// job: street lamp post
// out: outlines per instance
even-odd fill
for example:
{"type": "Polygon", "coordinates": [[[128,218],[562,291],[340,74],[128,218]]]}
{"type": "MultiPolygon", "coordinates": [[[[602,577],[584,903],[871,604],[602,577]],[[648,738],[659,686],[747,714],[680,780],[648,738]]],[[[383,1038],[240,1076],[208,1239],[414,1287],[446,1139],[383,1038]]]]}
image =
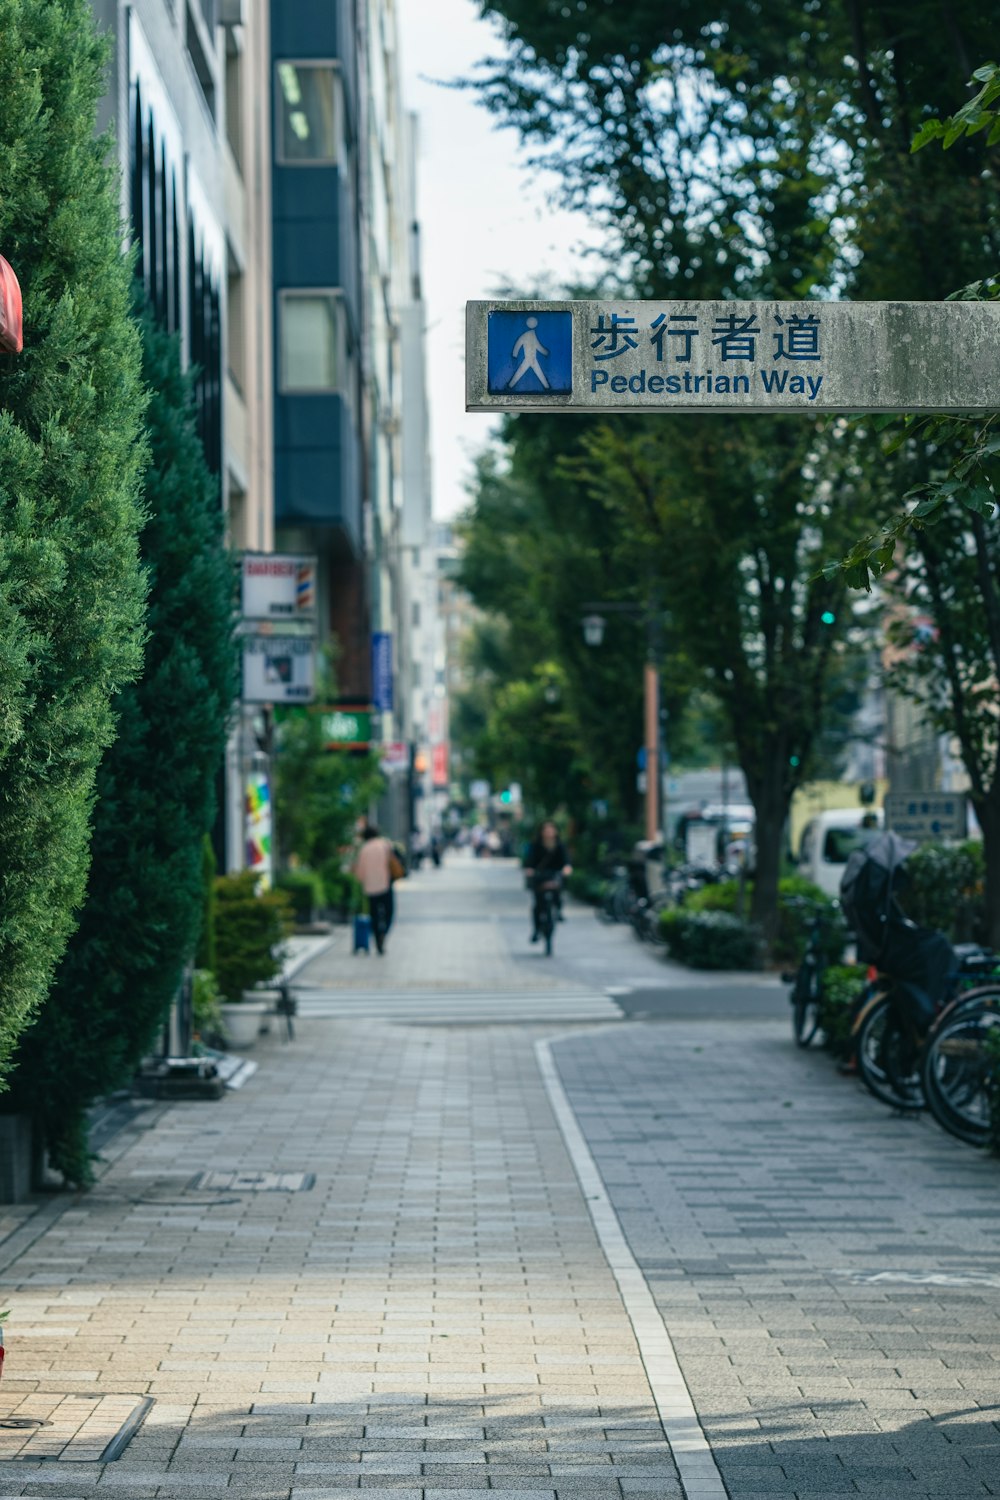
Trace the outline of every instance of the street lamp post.
{"type": "Polygon", "coordinates": [[[598,647],[602,644],[607,623],[605,615],[610,612],[645,618],[647,628],[647,651],[643,674],[644,692],[645,812],[645,836],[648,841],[656,842],[660,826],[660,699],[661,615],[655,595],[651,594],[645,604],[606,602],[588,604],[581,623],[587,646],[598,647]]]}

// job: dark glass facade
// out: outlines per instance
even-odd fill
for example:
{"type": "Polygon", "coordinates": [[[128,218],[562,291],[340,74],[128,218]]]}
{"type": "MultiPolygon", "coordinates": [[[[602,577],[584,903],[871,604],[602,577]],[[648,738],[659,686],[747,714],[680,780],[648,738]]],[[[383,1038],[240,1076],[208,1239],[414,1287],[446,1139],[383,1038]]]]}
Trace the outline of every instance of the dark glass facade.
{"type": "MultiPolygon", "coordinates": [[[[180,332],[183,318],[182,280],[183,272],[181,213],[176,168],[170,162],[153,111],[144,99],[138,82],[132,88],[130,134],[130,190],[132,227],[137,251],[136,273],[141,277],[156,318],[170,332],[180,332]]],[[[222,476],[222,325],[221,286],[205,255],[191,215],[185,227],[187,271],[187,344],[193,368],[197,426],[211,470],[222,476]]]]}
{"type": "Polygon", "coordinates": [[[275,356],[275,517],[278,527],[306,527],[326,532],[322,546],[340,555],[359,556],[362,545],[362,485],[359,374],[360,319],[357,112],[357,36],[352,3],[331,4],[329,0],[271,0],[271,25],[273,112],[273,249],[275,356]],[[305,391],[288,379],[288,369],[309,364],[313,351],[290,346],[290,340],[309,337],[300,317],[283,316],[291,293],[334,293],[337,307],[338,345],[335,380],[305,391]]]}

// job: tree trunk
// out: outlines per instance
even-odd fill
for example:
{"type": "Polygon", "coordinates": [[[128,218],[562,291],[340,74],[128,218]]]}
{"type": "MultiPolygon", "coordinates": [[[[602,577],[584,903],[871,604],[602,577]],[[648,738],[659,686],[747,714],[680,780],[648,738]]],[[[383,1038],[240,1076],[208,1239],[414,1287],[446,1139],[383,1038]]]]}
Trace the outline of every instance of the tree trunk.
{"type": "Polygon", "coordinates": [[[778,891],[785,826],[789,809],[789,797],[785,785],[784,766],[779,763],[768,767],[760,778],[754,778],[750,785],[756,816],[755,834],[756,844],[756,860],[751,917],[759,926],[770,951],[777,935],[778,917],[778,891]]]}
{"type": "Polygon", "coordinates": [[[974,807],[982,829],[984,849],[985,877],[986,941],[991,948],[1000,952],[1000,779],[984,799],[974,798],[974,807]]]}

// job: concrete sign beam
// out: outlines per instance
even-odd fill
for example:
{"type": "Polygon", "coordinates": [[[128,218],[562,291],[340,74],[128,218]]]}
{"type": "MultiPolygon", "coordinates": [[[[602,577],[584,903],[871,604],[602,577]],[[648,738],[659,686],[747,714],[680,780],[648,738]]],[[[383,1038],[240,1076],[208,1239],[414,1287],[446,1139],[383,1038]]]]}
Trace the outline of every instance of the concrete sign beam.
{"type": "Polygon", "coordinates": [[[568,302],[513,301],[467,303],[467,411],[554,411],[785,412],[987,412],[1000,408],[1000,302],[568,302]]]}

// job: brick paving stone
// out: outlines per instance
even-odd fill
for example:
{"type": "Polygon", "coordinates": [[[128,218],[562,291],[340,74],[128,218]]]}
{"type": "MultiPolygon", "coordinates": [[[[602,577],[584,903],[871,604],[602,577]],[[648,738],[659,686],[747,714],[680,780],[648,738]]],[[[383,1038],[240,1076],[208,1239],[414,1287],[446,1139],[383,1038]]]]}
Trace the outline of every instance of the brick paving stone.
{"type": "Polygon", "coordinates": [[[948,1139],[928,1120],[894,1119],[853,1083],[839,1078],[824,1055],[796,1051],[788,1027],[763,1020],[740,1023],[680,1021],[567,1038],[552,1048],[559,1073],[627,1236],[675,1342],[681,1366],[730,1493],[738,1500],[774,1495],[830,1500],[841,1495],[969,1500],[1000,1489],[1000,1410],[996,1378],[1000,1339],[1000,1305],[987,1287],[856,1282],[857,1271],[1000,1272],[996,1224],[997,1164],[948,1139]]]}
{"type": "MultiPolygon", "coordinates": [[[[180,1103],[162,1110],[155,1128],[136,1132],[92,1193],[74,1203],[6,1273],[10,1316],[4,1395],[19,1402],[48,1400],[50,1391],[152,1395],[157,1404],[118,1463],[74,1468],[1,1465],[0,1488],[92,1500],[104,1491],[131,1500],[212,1500],[218,1495],[287,1500],[373,1493],[403,1500],[500,1492],[526,1500],[622,1500],[626,1484],[653,1481],[665,1498],[680,1492],[632,1328],[596,1235],[537,1066],[532,1043],[546,1030],[527,1026],[399,1026],[361,1019],[302,1019],[293,1042],[263,1041],[256,1076],[220,1103],[180,1103]],[[315,1173],[310,1192],[187,1189],[195,1174],[315,1173]]],[[[369,981],[397,987],[411,973],[415,1004],[432,987],[573,995],[581,986],[522,952],[524,897],[513,869],[478,869],[430,874],[400,898],[403,915],[384,965],[367,965],[369,981]],[[495,920],[496,894],[518,913],[518,950],[495,920]]],[[[337,949],[312,966],[310,986],[357,984],[362,963],[337,949]]]]}

